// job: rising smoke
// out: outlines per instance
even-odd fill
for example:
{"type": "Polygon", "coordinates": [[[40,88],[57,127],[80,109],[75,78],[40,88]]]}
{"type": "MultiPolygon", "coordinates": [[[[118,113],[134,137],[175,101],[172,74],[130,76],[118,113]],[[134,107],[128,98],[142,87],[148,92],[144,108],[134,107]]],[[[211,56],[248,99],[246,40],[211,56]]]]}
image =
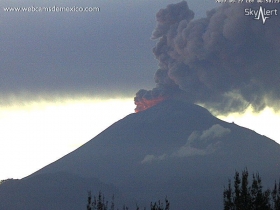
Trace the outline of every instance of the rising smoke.
{"type": "Polygon", "coordinates": [[[159,62],[159,68],[155,74],[156,87],[151,90],[141,90],[137,92],[135,97],[136,111],[141,111],[165,99],[181,97],[190,102],[202,104],[214,112],[224,113],[244,111],[250,104],[256,112],[268,106],[279,109],[280,89],[280,17],[276,15],[269,16],[263,25],[262,19],[257,20],[252,16],[245,16],[246,7],[256,11],[261,7],[267,10],[277,10],[280,14],[280,4],[274,3],[245,3],[220,3],[218,7],[208,12],[205,18],[194,19],[194,12],[189,9],[186,0],[179,3],[168,5],[166,9],[161,9],[156,16],[157,24],[151,38],[158,41],[152,52],[159,62]]]}

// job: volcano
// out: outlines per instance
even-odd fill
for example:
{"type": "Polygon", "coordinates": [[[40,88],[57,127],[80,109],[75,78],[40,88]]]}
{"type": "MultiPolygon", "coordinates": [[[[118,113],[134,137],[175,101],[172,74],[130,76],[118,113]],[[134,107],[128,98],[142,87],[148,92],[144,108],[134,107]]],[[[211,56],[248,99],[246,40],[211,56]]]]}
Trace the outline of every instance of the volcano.
{"type": "Polygon", "coordinates": [[[223,190],[236,171],[240,171],[246,168],[253,173],[257,172],[261,175],[264,187],[272,187],[274,180],[279,180],[280,170],[280,145],[274,141],[253,131],[235,124],[225,122],[215,117],[206,109],[196,105],[177,100],[166,100],[144,111],[131,114],[115,123],[91,140],[76,150],[25,178],[20,180],[9,180],[0,185],[0,209],[32,209],[45,209],[49,210],[62,209],[86,209],[87,195],[88,190],[100,190],[109,197],[113,194],[117,195],[115,200],[121,203],[125,203],[133,209],[136,203],[140,206],[149,206],[149,203],[167,197],[170,202],[171,209],[181,210],[185,209],[198,210],[204,209],[213,210],[222,209],[223,203],[223,190]]]}

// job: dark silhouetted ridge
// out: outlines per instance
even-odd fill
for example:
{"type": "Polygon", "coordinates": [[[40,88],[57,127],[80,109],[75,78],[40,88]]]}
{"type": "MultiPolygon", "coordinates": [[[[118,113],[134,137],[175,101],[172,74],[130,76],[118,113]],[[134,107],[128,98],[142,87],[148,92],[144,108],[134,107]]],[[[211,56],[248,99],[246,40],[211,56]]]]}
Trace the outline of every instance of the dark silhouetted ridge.
{"type": "MultiPolygon", "coordinates": [[[[131,114],[113,124],[81,147],[22,180],[8,183],[0,187],[0,204],[17,196],[22,197],[28,205],[23,204],[21,209],[25,210],[33,209],[29,206],[37,207],[37,203],[45,202],[45,198],[51,198],[50,194],[61,194],[60,199],[50,199],[47,210],[60,209],[68,202],[70,207],[66,210],[77,209],[77,198],[86,200],[88,190],[101,186],[93,181],[97,179],[105,186],[110,186],[122,194],[123,199],[120,203],[125,202],[129,206],[135,206],[136,201],[140,206],[149,206],[150,202],[167,197],[170,201],[172,209],[202,209],[213,210],[222,209],[222,195],[224,187],[228,182],[228,178],[232,177],[236,170],[241,171],[246,167],[251,172],[259,172],[263,179],[264,185],[273,185],[275,179],[279,179],[280,169],[280,146],[274,141],[253,131],[234,124],[225,122],[215,117],[206,109],[197,105],[177,100],[166,100],[144,111],[131,114]],[[54,187],[48,188],[49,180],[61,180],[65,178],[62,188],[68,189],[64,192],[54,187]],[[50,189],[40,193],[41,198],[35,197],[36,189],[50,189]],[[45,181],[37,182],[40,177],[45,181]],[[81,195],[84,188],[85,195],[81,195]],[[72,200],[68,198],[72,195],[72,200]]],[[[9,202],[6,209],[17,209],[13,202],[9,202]]]]}

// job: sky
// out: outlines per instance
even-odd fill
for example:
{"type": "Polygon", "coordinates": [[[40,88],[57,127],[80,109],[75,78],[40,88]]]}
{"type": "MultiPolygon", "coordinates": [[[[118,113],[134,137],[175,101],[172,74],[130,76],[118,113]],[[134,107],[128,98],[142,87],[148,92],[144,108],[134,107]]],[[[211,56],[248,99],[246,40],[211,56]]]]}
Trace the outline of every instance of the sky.
{"type": "MultiPolygon", "coordinates": [[[[160,62],[156,59],[157,54],[152,53],[157,41],[150,38],[156,26],[156,13],[171,3],[178,3],[170,0],[143,0],[139,1],[125,0],[82,0],[78,1],[8,0],[1,0],[0,5],[0,98],[0,160],[1,169],[0,180],[10,178],[22,178],[65,155],[85,143],[112,124],[129,114],[134,112],[135,107],[133,99],[139,89],[151,89],[155,86],[154,76],[160,62]],[[62,7],[92,8],[92,12],[65,12],[30,11],[10,12],[3,10],[8,7],[28,8],[37,10],[42,7],[55,8],[62,7]]],[[[215,114],[220,118],[254,130],[259,133],[280,142],[280,135],[276,128],[280,123],[280,113],[268,107],[256,112],[251,106],[245,110],[233,113],[223,112],[215,114]]],[[[188,7],[195,12],[194,19],[204,18],[206,11],[221,5],[214,0],[188,0],[188,7]]],[[[246,21],[256,21],[249,17],[243,16],[246,21]]]]}

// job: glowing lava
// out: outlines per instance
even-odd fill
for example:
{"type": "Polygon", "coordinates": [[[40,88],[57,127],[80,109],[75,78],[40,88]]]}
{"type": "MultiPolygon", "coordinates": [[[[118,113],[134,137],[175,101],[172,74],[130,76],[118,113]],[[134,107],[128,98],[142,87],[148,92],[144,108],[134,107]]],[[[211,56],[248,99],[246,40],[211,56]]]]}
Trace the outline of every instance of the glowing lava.
{"type": "Polygon", "coordinates": [[[162,102],[163,101],[167,100],[169,97],[164,96],[160,96],[160,97],[150,99],[142,98],[141,100],[135,101],[136,109],[135,107],[135,112],[137,113],[141,111],[143,111],[156,105],[162,102]]]}

